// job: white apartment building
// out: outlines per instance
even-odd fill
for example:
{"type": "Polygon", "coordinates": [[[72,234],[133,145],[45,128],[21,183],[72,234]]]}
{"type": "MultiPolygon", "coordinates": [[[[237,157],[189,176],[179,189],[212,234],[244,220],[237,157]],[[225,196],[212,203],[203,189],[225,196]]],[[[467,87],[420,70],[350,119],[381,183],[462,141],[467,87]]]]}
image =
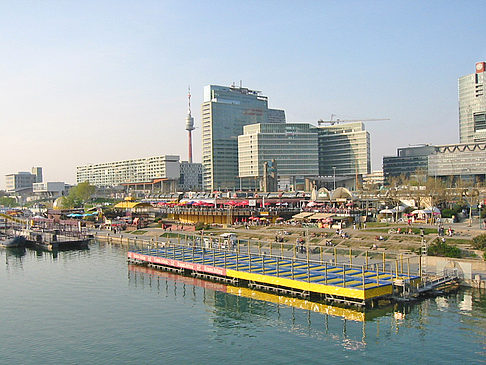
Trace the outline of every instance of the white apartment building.
{"type": "Polygon", "coordinates": [[[179,156],[175,155],[163,155],[152,157],[135,159],[86,165],[77,167],[76,179],[78,184],[87,181],[91,184],[100,187],[111,187],[123,184],[151,182],[157,179],[179,180],[180,172],[179,156]]]}

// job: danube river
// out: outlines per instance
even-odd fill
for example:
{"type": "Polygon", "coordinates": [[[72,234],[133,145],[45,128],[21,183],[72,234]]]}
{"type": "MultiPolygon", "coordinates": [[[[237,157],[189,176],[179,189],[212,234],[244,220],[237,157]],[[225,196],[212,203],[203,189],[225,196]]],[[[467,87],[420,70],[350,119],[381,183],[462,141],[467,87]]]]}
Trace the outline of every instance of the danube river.
{"type": "Polygon", "coordinates": [[[450,296],[428,299],[411,306],[391,306],[364,313],[354,310],[331,307],[191,278],[127,264],[125,249],[102,243],[93,243],[88,250],[54,254],[31,251],[0,250],[0,362],[4,364],[246,364],[346,364],[350,363],[389,364],[427,363],[431,364],[486,363],[486,295],[473,290],[461,291],[450,296]]]}

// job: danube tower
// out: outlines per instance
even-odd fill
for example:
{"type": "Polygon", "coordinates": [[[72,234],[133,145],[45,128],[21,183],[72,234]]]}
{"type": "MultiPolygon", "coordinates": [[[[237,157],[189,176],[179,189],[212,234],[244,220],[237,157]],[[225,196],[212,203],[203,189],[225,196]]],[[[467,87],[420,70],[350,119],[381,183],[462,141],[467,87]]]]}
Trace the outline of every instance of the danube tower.
{"type": "Polygon", "coordinates": [[[188,147],[189,149],[188,162],[191,163],[193,162],[192,155],[192,131],[195,129],[194,124],[194,119],[191,114],[191,105],[190,101],[191,97],[190,88],[189,86],[188,93],[188,113],[186,119],[186,126],[185,128],[188,132],[188,147]]]}

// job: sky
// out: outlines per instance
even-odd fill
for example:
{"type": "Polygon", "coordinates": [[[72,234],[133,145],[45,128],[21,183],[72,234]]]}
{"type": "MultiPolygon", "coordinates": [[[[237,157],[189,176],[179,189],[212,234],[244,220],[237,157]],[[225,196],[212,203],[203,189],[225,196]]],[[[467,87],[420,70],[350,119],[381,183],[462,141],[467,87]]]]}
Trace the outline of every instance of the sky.
{"type": "Polygon", "coordinates": [[[184,128],[187,109],[187,87],[191,87],[192,111],[197,129],[193,133],[194,162],[201,162],[201,106],[205,84],[229,85],[234,82],[267,95],[270,107],[286,110],[287,122],[315,123],[334,114],[341,119],[389,118],[391,120],[364,123],[371,136],[372,170],[380,170],[383,156],[395,155],[398,147],[424,143],[443,144],[459,142],[457,78],[474,72],[474,63],[486,60],[485,24],[482,1],[145,1],[39,1],[5,0],[0,2],[0,166],[0,189],[6,187],[3,175],[42,166],[45,180],[75,183],[76,166],[174,153],[187,160],[187,133],[184,128]]]}

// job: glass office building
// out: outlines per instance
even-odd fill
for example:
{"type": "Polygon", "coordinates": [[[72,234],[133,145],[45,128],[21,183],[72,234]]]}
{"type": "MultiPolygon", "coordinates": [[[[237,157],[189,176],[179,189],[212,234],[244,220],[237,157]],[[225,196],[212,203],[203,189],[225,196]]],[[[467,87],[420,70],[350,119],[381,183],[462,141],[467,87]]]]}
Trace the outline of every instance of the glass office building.
{"type": "Polygon", "coordinates": [[[180,167],[179,190],[184,191],[201,191],[203,188],[202,167],[202,163],[191,163],[187,161],[181,161],[180,167]]]}
{"type": "Polygon", "coordinates": [[[319,158],[319,174],[322,176],[351,176],[369,174],[371,171],[370,148],[370,134],[366,131],[363,122],[353,122],[351,123],[344,123],[321,127],[317,127],[318,132],[319,158]]]}
{"type": "Polygon", "coordinates": [[[436,151],[436,146],[426,145],[422,146],[414,146],[397,149],[397,156],[387,156],[383,157],[383,172],[385,179],[386,179],[392,176],[397,176],[404,175],[408,177],[417,172],[422,171],[426,174],[428,170],[428,157],[436,151]]]}
{"type": "Polygon", "coordinates": [[[417,172],[422,171],[430,177],[438,178],[473,177],[483,181],[486,174],[486,164],[483,163],[486,159],[486,143],[468,143],[464,144],[434,145],[415,146],[402,148],[397,149],[397,156],[383,157],[383,168],[385,179],[403,174],[408,177],[417,172]]]}
{"type": "Polygon", "coordinates": [[[485,74],[486,62],[478,62],[476,65],[476,72],[459,78],[458,84],[459,104],[460,143],[486,142],[486,96],[484,92],[485,88],[485,74]]]}
{"type": "Polygon", "coordinates": [[[468,144],[456,144],[436,146],[436,152],[428,157],[428,175],[432,177],[474,177],[483,181],[486,174],[486,164],[483,162],[486,161],[486,143],[472,143],[468,144]]]}
{"type": "Polygon", "coordinates": [[[269,124],[255,124],[244,126],[243,135],[238,136],[239,177],[243,179],[251,178],[249,179],[260,180],[264,176],[264,163],[275,160],[277,165],[277,172],[279,179],[295,177],[303,178],[309,176],[317,176],[319,172],[318,147],[318,136],[316,128],[310,124],[298,123],[273,123],[269,124]]]}
{"type": "Polygon", "coordinates": [[[213,85],[204,87],[204,100],[202,106],[202,119],[203,177],[205,190],[229,190],[238,189],[240,185],[238,174],[238,136],[243,134],[243,127],[250,124],[263,123],[285,123],[285,113],[281,111],[276,111],[268,108],[268,98],[257,91],[235,86],[228,87],[213,85]]]}

